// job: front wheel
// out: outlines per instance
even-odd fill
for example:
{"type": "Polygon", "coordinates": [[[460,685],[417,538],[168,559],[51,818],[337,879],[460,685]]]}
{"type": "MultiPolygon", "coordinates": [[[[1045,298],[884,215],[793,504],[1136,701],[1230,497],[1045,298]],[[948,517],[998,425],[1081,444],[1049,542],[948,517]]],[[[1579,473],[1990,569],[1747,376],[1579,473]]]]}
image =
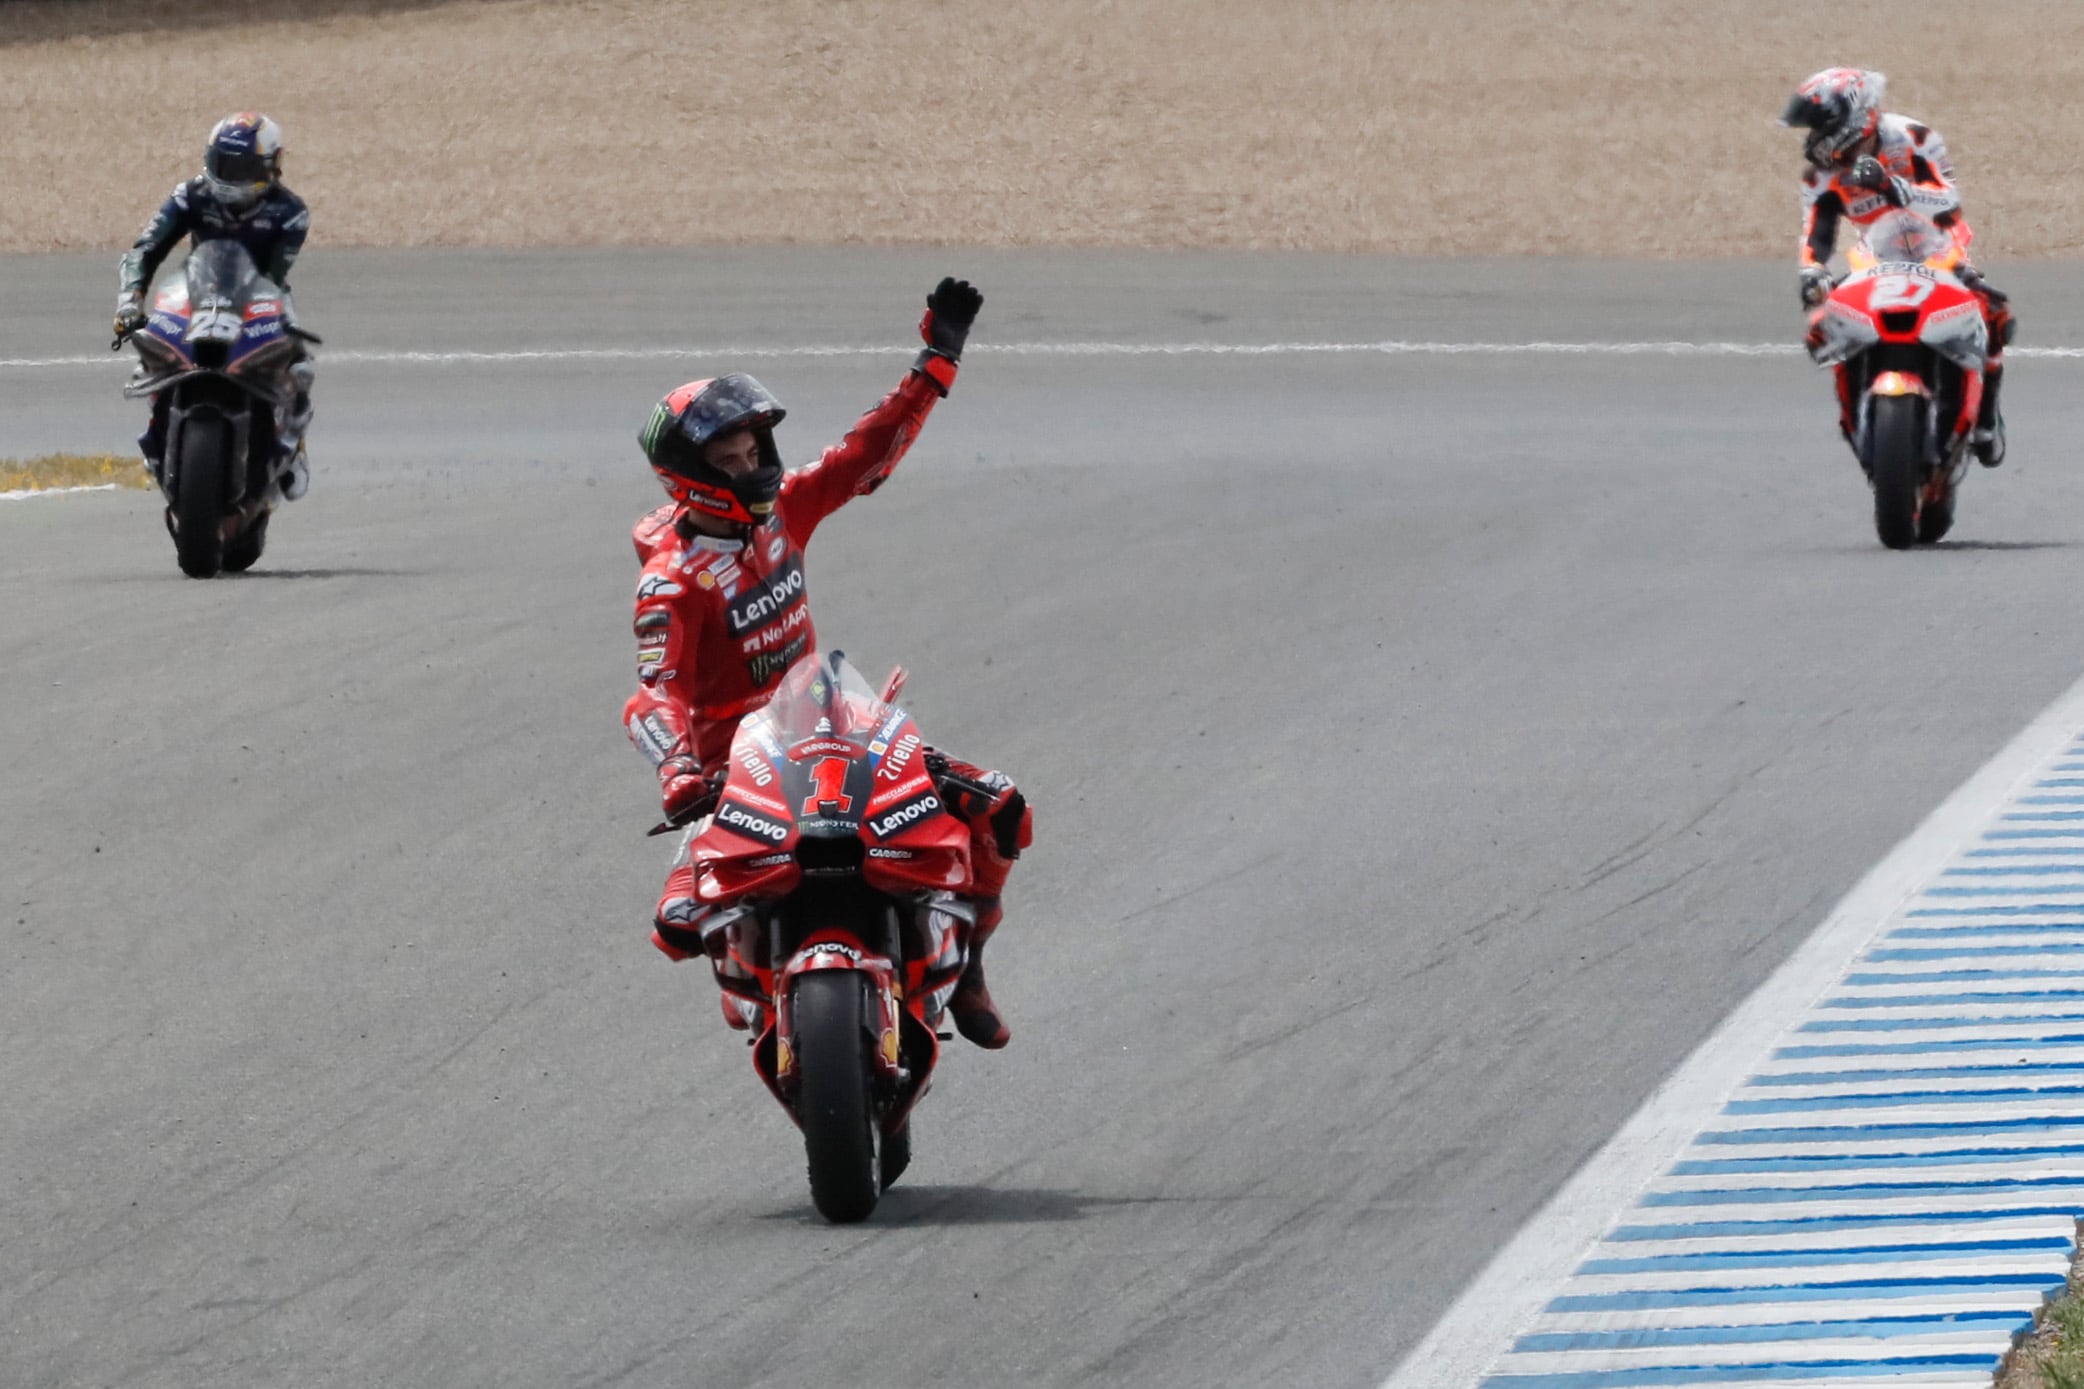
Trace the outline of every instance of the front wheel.
{"type": "Polygon", "coordinates": [[[220,524],[225,510],[233,434],[229,422],[212,414],[188,418],[181,430],[171,519],[179,566],[187,576],[201,578],[216,576],[225,557],[220,524]]]}
{"type": "Polygon", "coordinates": [[[820,1214],[835,1224],[865,1220],[876,1207],[880,1189],[876,1126],[872,1095],[872,1064],[866,1024],[867,1004],[864,976],[852,970],[823,970],[803,975],[796,984],[792,1001],[793,1031],[799,1082],[797,1113],[804,1137],[812,1199],[820,1214]]]}
{"type": "Polygon", "coordinates": [[[1875,529],[1882,544],[1891,549],[1908,549],[1918,540],[1918,512],[1923,464],[1921,437],[1925,402],[1921,396],[1882,396],[1873,401],[1868,433],[1868,464],[1874,492],[1875,529]]]}
{"type": "Polygon", "coordinates": [[[885,1136],[881,1150],[881,1187],[886,1190],[895,1183],[909,1165],[912,1157],[912,1147],[909,1115],[895,1132],[885,1136]]]}

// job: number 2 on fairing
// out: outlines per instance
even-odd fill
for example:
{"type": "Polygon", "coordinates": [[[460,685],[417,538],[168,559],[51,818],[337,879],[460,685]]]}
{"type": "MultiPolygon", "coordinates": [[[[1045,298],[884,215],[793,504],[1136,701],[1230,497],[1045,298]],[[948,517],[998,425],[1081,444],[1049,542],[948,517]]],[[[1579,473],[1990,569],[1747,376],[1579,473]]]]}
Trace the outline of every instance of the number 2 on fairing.
{"type": "Polygon", "coordinates": [[[848,812],[852,798],[845,795],[843,789],[850,765],[846,758],[828,757],[819,760],[812,771],[814,789],[803,805],[803,814],[814,814],[822,804],[836,804],[840,813],[848,812]]]}
{"type": "Polygon", "coordinates": [[[1918,277],[1901,274],[1884,276],[1877,280],[1869,302],[1871,308],[1877,310],[1902,307],[1914,307],[1922,303],[1933,291],[1936,282],[1918,277]]]}

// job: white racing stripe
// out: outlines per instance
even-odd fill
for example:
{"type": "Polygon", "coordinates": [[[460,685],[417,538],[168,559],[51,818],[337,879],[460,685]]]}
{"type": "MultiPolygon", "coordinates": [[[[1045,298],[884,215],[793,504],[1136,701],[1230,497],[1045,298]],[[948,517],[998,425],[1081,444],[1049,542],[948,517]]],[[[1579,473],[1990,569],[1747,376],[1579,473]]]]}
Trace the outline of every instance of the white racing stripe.
{"type": "Polygon", "coordinates": [[[1992,875],[1957,871],[2004,862],[2026,818],[2051,812],[2064,772],[2084,765],[2084,680],[2080,680],[1901,842],[1506,1246],[1387,1380],[1389,1389],[1586,1389],[1746,1382],[1770,1364],[1809,1384],[1941,1382],[1984,1385],[2030,1311],[2065,1282],[2084,1195],[2084,958],[2070,929],[2084,914],[2041,874],[1992,875]]]}
{"type": "MultiPolygon", "coordinates": [[[[1454,342],[1387,340],[1370,342],[1174,343],[1082,342],[980,343],[969,349],[974,355],[1065,357],[1357,355],[1406,356],[1518,356],[1798,357],[1805,354],[1797,344],[1783,343],[1651,341],[1629,342],[1454,342]]],[[[329,367],[336,364],[464,365],[470,364],[646,361],[700,359],[826,358],[895,355],[911,351],[900,344],[764,346],[706,345],[525,350],[429,350],[373,349],[320,350],[320,357],[329,367]]],[[[33,358],[0,358],[0,371],[130,365],[129,355],[95,354],[33,358]]],[[[2084,359],[2084,347],[2021,347],[2008,350],[2011,358],[2084,359]]]]}

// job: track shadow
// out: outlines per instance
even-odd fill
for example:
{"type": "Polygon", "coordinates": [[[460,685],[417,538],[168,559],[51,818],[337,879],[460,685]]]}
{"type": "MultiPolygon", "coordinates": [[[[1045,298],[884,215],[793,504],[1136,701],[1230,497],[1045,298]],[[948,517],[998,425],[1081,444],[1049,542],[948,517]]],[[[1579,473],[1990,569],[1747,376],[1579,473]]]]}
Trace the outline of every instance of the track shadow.
{"type": "Polygon", "coordinates": [[[1958,551],[1968,552],[1987,551],[1991,552],[2053,550],[2079,548],[2084,542],[2067,541],[1949,540],[1925,547],[1939,552],[1958,551]]]}
{"type": "Polygon", "coordinates": [[[229,29],[260,22],[313,21],[345,16],[377,17],[454,5],[503,4],[512,0],[0,0],[0,47],[94,36],[229,29]]]}
{"type": "Polygon", "coordinates": [[[253,569],[240,574],[229,574],[221,577],[236,581],[265,580],[317,580],[364,577],[413,577],[426,575],[427,571],[418,570],[345,566],[341,567],[302,569],[253,569]]]}
{"type": "MultiPolygon", "coordinates": [[[[1094,1197],[1070,1191],[972,1186],[910,1186],[900,1183],[884,1193],[869,1223],[890,1226],[922,1227],[1056,1223],[1081,1220],[1104,1208],[1150,1204],[1145,1198],[1094,1197]]],[[[825,1222],[807,1205],[790,1210],[773,1212],[760,1218],[819,1227],[825,1222]]]]}

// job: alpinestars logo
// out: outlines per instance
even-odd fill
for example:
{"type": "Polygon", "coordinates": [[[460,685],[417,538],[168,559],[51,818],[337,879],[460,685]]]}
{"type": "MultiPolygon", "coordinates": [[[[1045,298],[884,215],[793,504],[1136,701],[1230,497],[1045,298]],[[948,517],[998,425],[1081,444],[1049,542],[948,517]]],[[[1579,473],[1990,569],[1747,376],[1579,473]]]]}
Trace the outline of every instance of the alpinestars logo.
{"type": "Polygon", "coordinates": [[[758,814],[738,802],[727,800],[720,805],[715,818],[717,824],[754,838],[777,844],[784,842],[789,834],[787,828],[779,823],[758,814]]]}
{"type": "Polygon", "coordinates": [[[879,838],[889,838],[927,817],[942,812],[942,804],[934,794],[928,792],[892,808],[868,821],[868,828],[879,838]]]}

